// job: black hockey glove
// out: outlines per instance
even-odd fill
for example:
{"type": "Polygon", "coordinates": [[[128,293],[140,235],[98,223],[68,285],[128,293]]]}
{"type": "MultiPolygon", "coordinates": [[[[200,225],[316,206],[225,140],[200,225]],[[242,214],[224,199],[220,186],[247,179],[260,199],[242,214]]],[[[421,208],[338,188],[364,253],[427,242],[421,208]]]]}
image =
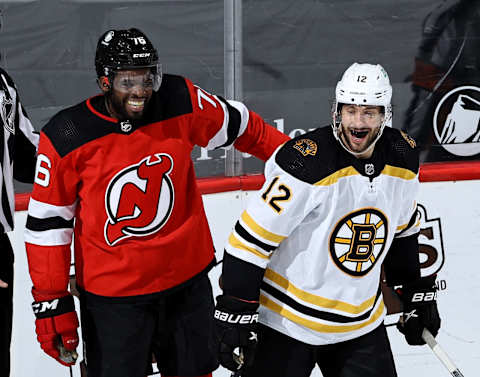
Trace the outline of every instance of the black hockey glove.
{"type": "Polygon", "coordinates": [[[231,371],[237,371],[241,369],[245,366],[252,366],[256,347],[258,341],[257,334],[258,312],[258,303],[242,301],[231,296],[223,295],[217,296],[217,304],[215,308],[214,317],[213,351],[217,354],[220,364],[231,371]]]}
{"type": "Polygon", "coordinates": [[[403,333],[408,344],[413,345],[423,345],[425,342],[422,337],[423,328],[427,328],[435,338],[437,334],[441,323],[436,303],[437,293],[435,282],[436,275],[420,279],[410,284],[406,284],[401,288],[397,289],[396,291],[403,303],[404,307],[403,313],[397,326],[400,332],[403,333]]]}

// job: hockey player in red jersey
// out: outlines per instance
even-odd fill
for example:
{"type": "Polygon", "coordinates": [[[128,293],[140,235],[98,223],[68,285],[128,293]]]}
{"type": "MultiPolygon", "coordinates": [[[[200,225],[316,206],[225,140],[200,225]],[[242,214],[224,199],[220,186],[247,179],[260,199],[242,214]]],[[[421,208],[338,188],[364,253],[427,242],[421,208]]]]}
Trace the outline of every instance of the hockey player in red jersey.
{"type": "Polygon", "coordinates": [[[218,353],[221,364],[232,370],[240,370],[242,377],[309,377],[315,365],[319,366],[324,377],[396,377],[395,365],[383,322],[386,312],[380,287],[381,266],[383,262],[388,285],[401,286],[398,292],[404,306],[404,315],[399,327],[409,344],[425,344],[421,336],[424,326],[436,336],[441,324],[436,303],[435,276],[421,277],[417,240],[419,229],[417,206],[419,159],[415,141],[399,130],[390,127],[392,114],[391,105],[392,88],[386,71],[379,65],[355,63],[347,69],[337,85],[332,127],[319,128],[285,143],[266,163],[264,187],[254,196],[236,224],[226,245],[223,263],[223,295],[218,297],[214,318],[214,348],[218,353]]]}
{"type": "Polygon", "coordinates": [[[76,361],[62,357],[58,348],[74,351],[78,344],[78,322],[72,295],[67,291],[70,263],[70,247],[73,234],[76,279],[80,294],[82,328],[89,377],[125,377],[144,376],[153,353],[163,376],[208,376],[218,365],[215,355],[210,354],[207,343],[210,332],[213,298],[207,273],[215,262],[213,244],[190,156],[194,145],[210,148],[234,146],[265,161],[288,137],[269,125],[239,102],[225,100],[202,89],[183,77],[162,73],[156,50],[144,33],[137,29],[106,31],[98,41],[95,63],[101,94],[57,113],[41,131],[36,178],[29,206],[25,237],[30,273],[32,280],[37,336],[43,350],[64,365],[71,365],[76,361]]]}

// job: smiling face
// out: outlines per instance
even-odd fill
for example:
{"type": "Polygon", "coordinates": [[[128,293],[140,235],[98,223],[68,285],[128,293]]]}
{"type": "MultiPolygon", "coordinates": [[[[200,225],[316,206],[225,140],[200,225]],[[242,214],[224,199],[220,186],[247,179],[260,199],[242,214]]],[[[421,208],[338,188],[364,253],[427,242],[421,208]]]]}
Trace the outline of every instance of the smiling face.
{"type": "Polygon", "coordinates": [[[381,106],[368,106],[348,104],[344,104],[341,109],[341,122],[340,137],[345,146],[351,151],[359,154],[357,158],[369,158],[373,152],[373,148],[368,149],[377,136],[384,117],[381,106]]]}
{"type": "Polygon", "coordinates": [[[116,72],[111,88],[105,87],[101,87],[106,95],[107,108],[111,116],[119,120],[123,120],[128,119],[137,120],[142,118],[153,93],[154,81],[154,76],[150,68],[140,68],[142,69],[122,70],[116,72]]]}

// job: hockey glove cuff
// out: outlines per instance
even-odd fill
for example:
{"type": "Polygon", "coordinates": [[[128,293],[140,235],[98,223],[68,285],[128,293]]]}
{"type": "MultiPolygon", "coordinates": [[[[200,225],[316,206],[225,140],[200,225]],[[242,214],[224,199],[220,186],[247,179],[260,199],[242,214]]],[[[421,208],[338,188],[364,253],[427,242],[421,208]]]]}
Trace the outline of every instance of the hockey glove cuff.
{"type": "Polygon", "coordinates": [[[258,340],[257,334],[258,314],[257,310],[259,306],[257,302],[249,302],[225,295],[221,295],[217,297],[217,304],[215,308],[214,317],[213,351],[217,354],[221,365],[232,371],[237,371],[241,369],[245,366],[251,366],[253,363],[255,351],[258,340]]]}
{"type": "Polygon", "coordinates": [[[37,338],[43,351],[63,365],[68,366],[75,364],[77,356],[76,349],[79,343],[79,339],[77,331],[79,324],[78,318],[75,309],[73,296],[68,291],[66,296],[48,299],[44,296],[34,293],[36,301],[31,304],[36,318],[35,322],[37,338]]]}
{"type": "Polygon", "coordinates": [[[434,337],[438,334],[441,322],[438,311],[436,302],[437,294],[437,289],[435,283],[436,275],[420,279],[412,283],[406,284],[401,288],[395,290],[403,303],[404,308],[403,313],[397,326],[399,330],[405,337],[408,344],[413,345],[423,345],[425,342],[422,337],[423,328],[427,328],[431,332],[434,337]]]}

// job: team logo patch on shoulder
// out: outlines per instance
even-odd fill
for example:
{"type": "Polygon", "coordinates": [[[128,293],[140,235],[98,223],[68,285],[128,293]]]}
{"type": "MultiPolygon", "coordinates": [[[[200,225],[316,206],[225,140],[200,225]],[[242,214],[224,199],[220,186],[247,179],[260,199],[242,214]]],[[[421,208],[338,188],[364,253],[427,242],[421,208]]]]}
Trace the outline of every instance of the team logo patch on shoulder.
{"type": "Polygon", "coordinates": [[[344,272],[355,277],[360,277],[366,275],[374,266],[384,251],[388,233],[388,221],[385,215],[377,209],[373,208],[364,208],[348,214],[338,221],[330,236],[329,245],[330,256],[337,267],[344,272]]]}
{"type": "Polygon", "coordinates": [[[299,151],[305,156],[310,155],[314,156],[317,152],[317,144],[313,141],[309,139],[299,139],[301,140],[297,140],[293,146],[293,148],[297,149],[299,151]]]}
{"type": "Polygon", "coordinates": [[[400,131],[402,136],[411,147],[411,148],[415,148],[416,147],[416,143],[414,139],[409,136],[408,134],[403,131],[400,131]]]}

